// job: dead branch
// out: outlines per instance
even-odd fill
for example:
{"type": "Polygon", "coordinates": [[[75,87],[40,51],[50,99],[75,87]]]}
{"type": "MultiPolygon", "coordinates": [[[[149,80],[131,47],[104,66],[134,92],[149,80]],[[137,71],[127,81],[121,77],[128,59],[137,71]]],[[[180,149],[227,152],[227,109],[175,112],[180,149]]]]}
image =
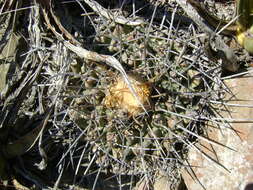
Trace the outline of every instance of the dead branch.
{"type": "Polygon", "coordinates": [[[84,2],[90,6],[95,12],[101,16],[102,16],[119,24],[121,24],[131,26],[135,26],[140,25],[145,23],[141,18],[129,19],[128,19],[121,15],[119,15],[116,13],[111,12],[110,10],[106,9],[100,5],[100,4],[95,1],[91,0],[84,0],[84,2]]]}

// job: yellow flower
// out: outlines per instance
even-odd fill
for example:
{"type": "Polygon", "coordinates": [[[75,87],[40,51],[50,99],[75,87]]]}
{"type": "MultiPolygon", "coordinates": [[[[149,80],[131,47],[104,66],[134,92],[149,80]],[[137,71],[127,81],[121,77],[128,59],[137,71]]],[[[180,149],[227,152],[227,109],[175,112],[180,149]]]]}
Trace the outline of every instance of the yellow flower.
{"type": "Polygon", "coordinates": [[[251,0],[237,0],[237,13],[239,16],[237,24],[237,32],[236,36],[237,36],[238,43],[246,49],[249,53],[253,54],[253,1],[251,0]]]}
{"type": "Polygon", "coordinates": [[[138,76],[131,74],[132,75],[128,75],[129,80],[131,83],[138,97],[139,101],[136,98],[132,93],[125,81],[122,77],[118,77],[114,83],[109,87],[108,92],[105,98],[104,103],[107,108],[112,108],[123,109],[123,110],[128,112],[130,116],[135,116],[139,114],[139,113],[143,111],[143,109],[140,103],[144,106],[145,109],[148,110],[151,108],[150,101],[151,87],[150,83],[146,82],[145,82],[138,76]]]}

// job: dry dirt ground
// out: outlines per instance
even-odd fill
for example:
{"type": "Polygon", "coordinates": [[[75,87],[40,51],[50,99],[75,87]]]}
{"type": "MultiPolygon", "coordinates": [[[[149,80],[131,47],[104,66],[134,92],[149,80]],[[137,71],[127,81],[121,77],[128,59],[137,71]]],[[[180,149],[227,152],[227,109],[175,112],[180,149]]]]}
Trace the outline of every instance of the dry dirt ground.
{"type": "MultiPolygon", "coordinates": [[[[233,36],[223,34],[215,35],[216,30],[191,6],[183,0],[150,1],[144,0],[0,0],[0,153],[0,185],[2,189],[104,189],[134,189],[138,190],[155,189],[185,190],[180,172],[183,167],[187,167],[187,152],[189,147],[200,138],[205,138],[206,131],[210,124],[218,128],[224,120],[218,120],[220,110],[226,110],[225,106],[217,108],[217,102],[222,102],[224,94],[231,92],[223,82],[224,78],[233,77],[247,73],[253,58],[236,43],[233,36]],[[114,88],[120,77],[123,87],[114,88]],[[138,82],[132,82],[133,76],[138,82]],[[232,57],[227,58],[227,51],[232,57]],[[168,184],[164,188],[160,184],[168,184]]],[[[211,1],[204,2],[206,10],[220,18],[229,20],[234,18],[234,4],[230,1],[211,1]]]]}

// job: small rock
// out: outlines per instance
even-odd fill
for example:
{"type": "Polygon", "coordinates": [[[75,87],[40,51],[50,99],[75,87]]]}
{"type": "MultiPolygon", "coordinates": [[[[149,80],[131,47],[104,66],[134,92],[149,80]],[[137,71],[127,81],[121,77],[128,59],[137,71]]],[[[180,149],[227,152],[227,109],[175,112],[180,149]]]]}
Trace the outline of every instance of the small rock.
{"type": "Polygon", "coordinates": [[[229,104],[228,107],[229,113],[222,112],[221,115],[225,118],[229,118],[231,122],[221,124],[219,127],[213,125],[209,127],[208,136],[211,139],[227,147],[223,147],[219,145],[201,140],[190,149],[188,155],[188,163],[191,167],[192,171],[186,167],[182,175],[189,190],[205,189],[210,190],[219,190],[223,189],[236,190],[246,190],[253,189],[252,185],[253,179],[253,122],[252,124],[253,116],[253,75],[245,77],[232,79],[225,81],[226,85],[230,88],[234,96],[226,95],[229,104]],[[235,104],[239,104],[241,106],[235,106],[235,104]],[[233,150],[226,148],[229,147],[233,149],[233,150]]]}

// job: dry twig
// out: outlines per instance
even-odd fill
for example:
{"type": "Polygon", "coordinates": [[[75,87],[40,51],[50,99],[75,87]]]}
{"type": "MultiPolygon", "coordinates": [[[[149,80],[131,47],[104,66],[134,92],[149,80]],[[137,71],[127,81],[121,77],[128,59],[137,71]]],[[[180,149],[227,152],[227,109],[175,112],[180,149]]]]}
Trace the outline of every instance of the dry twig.
{"type": "Polygon", "coordinates": [[[119,15],[116,13],[111,12],[110,10],[106,9],[100,5],[100,4],[95,1],[91,0],[84,0],[84,2],[88,4],[95,12],[102,16],[119,24],[127,25],[131,26],[135,26],[140,25],[145,23],[141,18],[129,19],[128,19],[121,15],[119,15]]]}

